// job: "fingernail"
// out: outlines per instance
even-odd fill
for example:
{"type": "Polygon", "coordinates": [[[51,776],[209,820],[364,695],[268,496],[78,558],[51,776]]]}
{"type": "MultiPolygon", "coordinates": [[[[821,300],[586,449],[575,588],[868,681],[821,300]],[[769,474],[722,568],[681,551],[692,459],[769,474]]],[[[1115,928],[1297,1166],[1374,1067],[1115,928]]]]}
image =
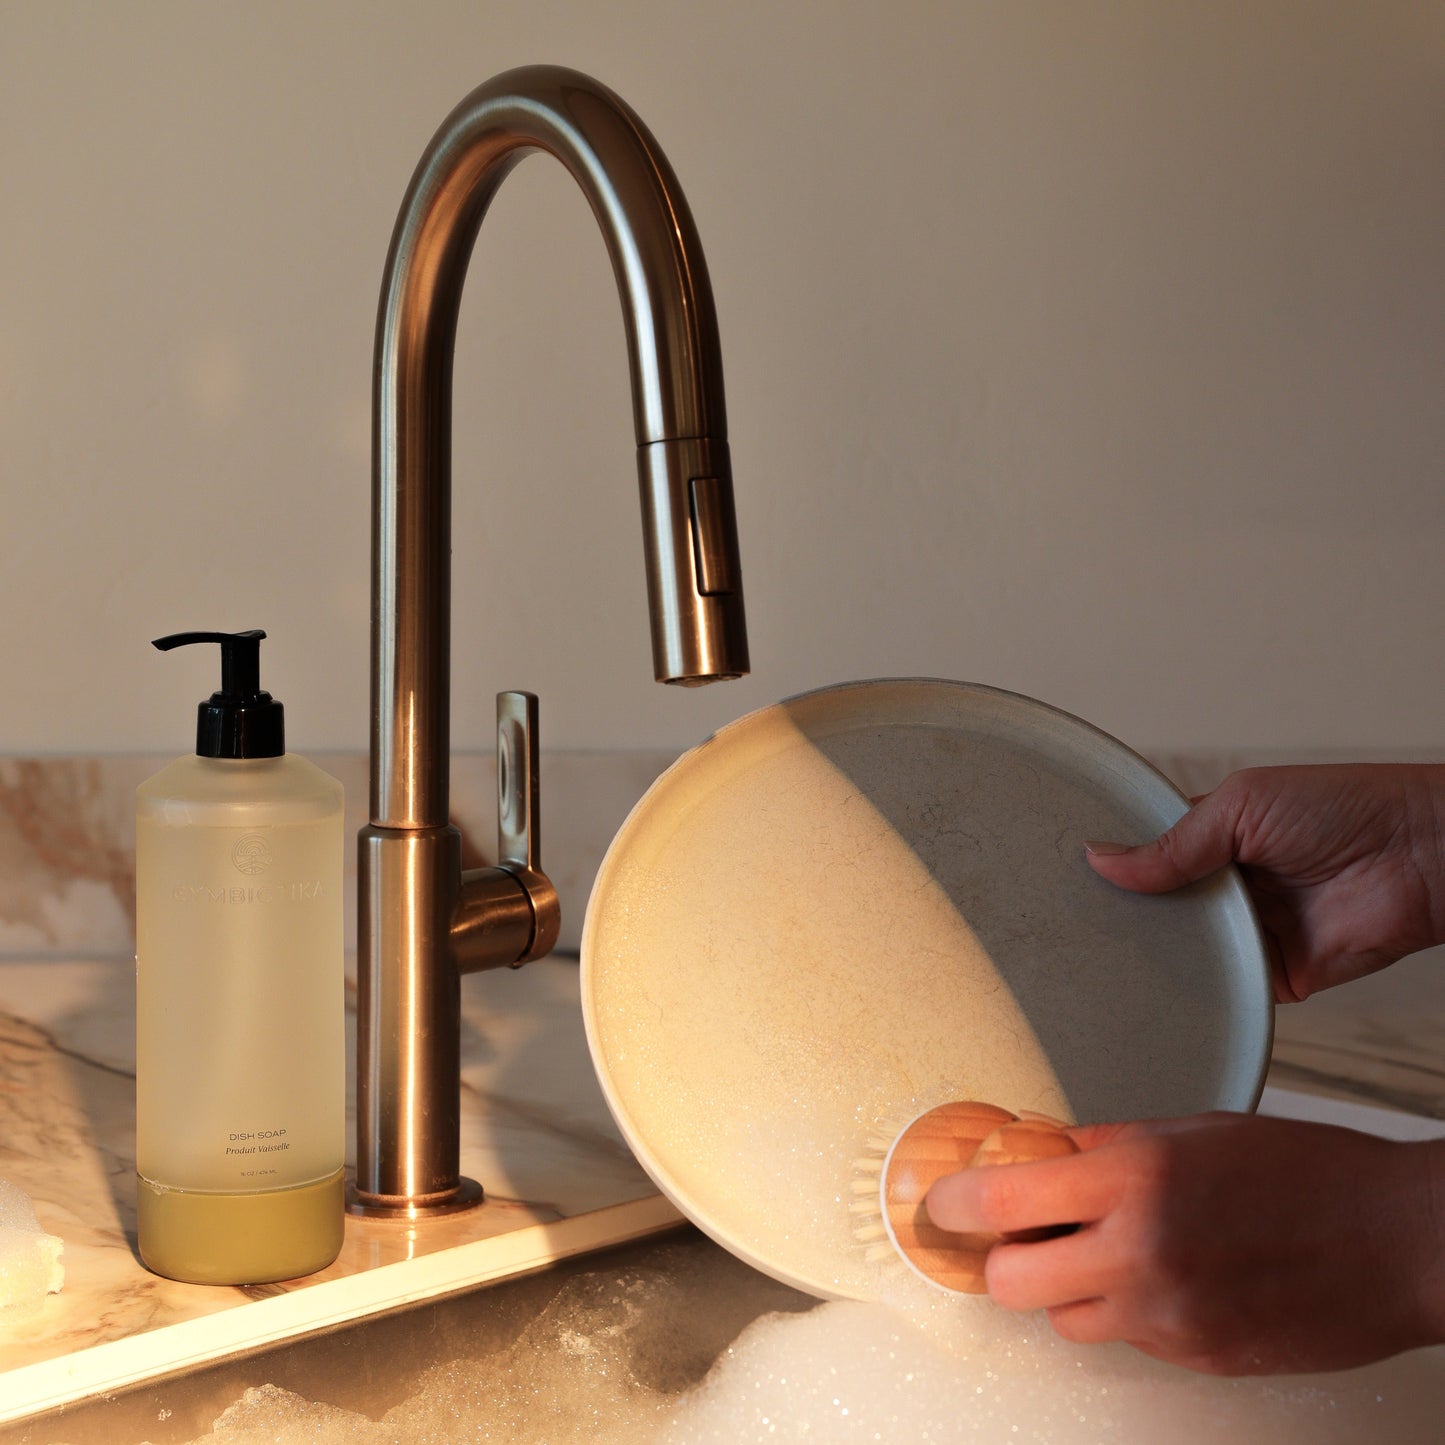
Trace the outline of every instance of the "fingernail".
{"type": "Polygon", "coordinates": [[[953,1174],[942,1176],[931,1185],[924,1199],[925,1209],[932,1223],[951,1232],[970,1232],[982,1227],[977,1217],[974,1182],[970,1171],[964,1170],[953,1174]]]}
{"type": "Polygon", "coordinates": [[[1099,840],[1087,840],[1084,845],[1087,853],[1103,856],[1115,856],[1124,854],[1133,850],[1130,846],[1116,842],[1099,840]]]}

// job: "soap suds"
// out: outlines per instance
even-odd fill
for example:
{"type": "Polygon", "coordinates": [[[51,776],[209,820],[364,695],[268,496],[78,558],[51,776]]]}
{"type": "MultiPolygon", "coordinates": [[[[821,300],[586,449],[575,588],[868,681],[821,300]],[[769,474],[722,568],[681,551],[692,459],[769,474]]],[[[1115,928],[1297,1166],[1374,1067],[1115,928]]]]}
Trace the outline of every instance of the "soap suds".
{"type": "Polygon", "coordinates": [[[430,1367],[413,1382],[406,1399],[376,1421],[348,1409],[310,1401],[272,1385],[246,1391],[195,1445],[342,1445],[435,1445],[495,1441],[557,1445],[746,1445],[753,1441],[902,1442],[1046,1442],[1050,1445],[1278,1445],[1437,1444],[1445,1394],[1445,1351],[1427,1351],[1341,1375],[1276,1379],[1214,1379],[1162,1365],[1123,1346],[1079,1347],[1058,1339],[1041,1316],[1007,1315],[983,1299],[945,1296],[909,1276],[886,1303],[833,1302],[799,1315],[766,1314],[742,1331],[700,1384],[679,1387],[698,1373],[690,1358],[697,1290],[684,1294],[664,1270],[645,1268],[577,1275],[503,1350],[430,1367]]]}
{"type": "Polygon", "coordinates": [[[42,1230],[30,1198],[18,1186],[0,1179],[0,1313],[0,1326],[32,1313],[40,1307],[47,1294],[60,1291],[65,1280],[62,1262],[63,1240],[42,1230]]]}

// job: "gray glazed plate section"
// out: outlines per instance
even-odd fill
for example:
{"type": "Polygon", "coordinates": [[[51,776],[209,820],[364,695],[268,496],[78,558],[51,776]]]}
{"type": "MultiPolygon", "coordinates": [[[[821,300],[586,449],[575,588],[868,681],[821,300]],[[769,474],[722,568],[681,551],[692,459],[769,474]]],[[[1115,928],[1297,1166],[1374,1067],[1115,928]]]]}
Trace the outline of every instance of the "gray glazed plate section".
{"type": "Polygon", "coordinates": [[[589,905],[582,946],[582,994],[589,1044],[604,1094],[628,1143],[666,1196],[721,1245],[785,1283],[825,1297],[877,1298],[884,1284],[855,1241],[847,1204],[860,1153],[935,1103],[968,1098],[1090,1122],[1255,1107],[1269,1058],[1274,1013],[1261,934],[1241,881],[1232,869],[1169,896],[1130,895],[1100,880],[1085,860],[1085,838],[1143,842],[1179,819],[1188,803],[1163,776],[1121,743],[1073,716],[1026,697],[972,684],[904,678],[853,683],[803,695],[741,718],[680,759],[634,808],[604,860],[589,905]]]}

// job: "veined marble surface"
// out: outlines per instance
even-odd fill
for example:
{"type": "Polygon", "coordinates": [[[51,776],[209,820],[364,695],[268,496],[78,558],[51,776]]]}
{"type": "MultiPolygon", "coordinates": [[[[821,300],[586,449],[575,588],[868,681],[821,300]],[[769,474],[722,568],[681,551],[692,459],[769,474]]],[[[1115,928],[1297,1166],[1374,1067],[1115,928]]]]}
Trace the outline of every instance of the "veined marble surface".
{"type": "Polygon", "coordinates": [[[617,1135],[590,1069],[577,996],[577,965],[562,958],[464,979],[462,1171],[483,1183],[487,1198],[477,1209],[420,1225],[348,1217],[342,1255],[328,1268],[301,1281],[234,1289],[188,1285],[149,1274],[135,1255],[133,964],[119,959],[0,962],[0,1175],[30,1194],[43,1229],[64,1239],[65,1286],[34,1312],[0,1311],[0,1421],[136,1378],[513,1272],[667,1227],[680,1217],[663,1201],[617,1135]],[[195,1324],[223,1312],[233,1317],[198,1335],[195,1324]]]}
{"type": "MultiPolygon", "coordinates": [[[[171,760],[160,756],[118,756],[94,758],[0,758],[0,957],[71,957],[124,955],[134,948],[134,794],[136,786],[171,760]]],[[[633,804],[673,758],[659,752],[567,753],[543,753],[540,784],[544,865],[563,903],[560,949],[576,951],[591,885],[602,856],[633,804]]],[[[477,867],[494,860],[497,832],[494,756],[462,754],[451,759],[451,819],[463,832],[463,867],[477,867]]],[[[368,767],[364,755],[315,753],[310,759],[344,783],[348,837],[353,837],[368,822],[368,767]]],[[[347,947],[355,946],[355,851],[347,849],[347,947]]]]}
{"type": "MultiPolygon", "coordinates": [[[[0,1422],[136,1378],[457,1288],[669,1226],[678,1219],[621,1143],[592,1074],[577,995],[577,964],[562,958],[463,979],[462,1168],[487,1191],[480,1208],[422,1225],[348,1218],[343,1253],[329,1269],[293,1284],[221,1290],[166,1281],[145,1271],[134,1251],[134,787],[167,759],[110,758],[0,759],[0,1174],[32,1197],[43,1228],[65,1240],[65,1288],[28,1317],[0,1311],[0,1422]]],[[[627,811],[671,758],[656,754],[549,754],[543,759],[544,861],[563,901],[562,949],[576,945],[595,868],[627,811]]],[[[489,755],[453,759],[451,814],[463,833],[465,867],[489,862],[496,837],[495,764],[489,755]]],[[[366,822],[366,759],[349,755],[313,758],[346,785],[349,828],[366,822]]],[[[348,940],[354,939],[354,851],[347,850],[348,940]]]]}
{"type": "MultiPolygon", "coordinates": [[[[575,963],[563,958],[464,979],[463,1168],[489,1191],[482,1208],[421,1227],[349,1218],[343,1256],[324,1272],[292,1285],[218,1290],[163,1280],[144,1271],[134,1251],[134,1035],[131,795],[159,759],[0,760],[0,1173],[33,1197],[42,1227],[65,1240],[66,1287],[30,1316],[0,1317],[0,1423],[141,1377],[543,1264],[551,1259],[664,1228],[679,1218],[629,1155],[606,1112],[585,1046],[575,963]]],[[[1270,1083],[1445,1119],[1445,950],[1431,950],[1376,977],[1280,1011],[1270,1083]]],[[[546,828],[544,859],[558,879],[567,912],[563,941],[577,937],[591,878],[617,826],[668,758],[640,755],[570,755],[544,762],[544,790],[555,780],[559,825],[546,828]]],[[[456,812],[476,860],[494,837],[490,759],[470,759],[457,766],[456,812]]],[[[1261,758],[1160,759],[1186,793],[1203,792],[1233,767],[1261,758]]],[[[317,759],[345,781],[356,826],[365,808],[365,767],[358,758],[317,759]]]]}

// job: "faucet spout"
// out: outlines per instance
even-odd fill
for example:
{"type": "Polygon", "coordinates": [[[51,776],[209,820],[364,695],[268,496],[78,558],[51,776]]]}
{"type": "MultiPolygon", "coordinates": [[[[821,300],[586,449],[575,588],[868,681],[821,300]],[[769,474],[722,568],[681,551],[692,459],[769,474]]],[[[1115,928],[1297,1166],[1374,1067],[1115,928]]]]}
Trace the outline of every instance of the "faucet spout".
{"type": "Polygon", "coordinates": [[[459,974],[465,968],[515,964],[546,951],[557,930],[556,897],[539,868],[508,863],[461,879],[459,837],[449,823],[450,471],[453,352],[461,294],[474,243],[492,198],[514,164],[533,151],[547,152],[565,165],[586,195],[608,247],[623,306],[631,377],[655,674],[659,681],[690,684],[743,675],[749,666],[716,318],[706,266],[694,224],[675,175],[650,132],[620,99],[588,77],[556,67],[530,67],[505,73],[473,91],[442,123],[416,170],[399,212],[386,263],[376,332],[373,433],[371,823],[360,838],[358,966],[358,1202],[362,1210],[408,1214],[451,1208],[475,1194],[459,1176],[459,974]]]}

